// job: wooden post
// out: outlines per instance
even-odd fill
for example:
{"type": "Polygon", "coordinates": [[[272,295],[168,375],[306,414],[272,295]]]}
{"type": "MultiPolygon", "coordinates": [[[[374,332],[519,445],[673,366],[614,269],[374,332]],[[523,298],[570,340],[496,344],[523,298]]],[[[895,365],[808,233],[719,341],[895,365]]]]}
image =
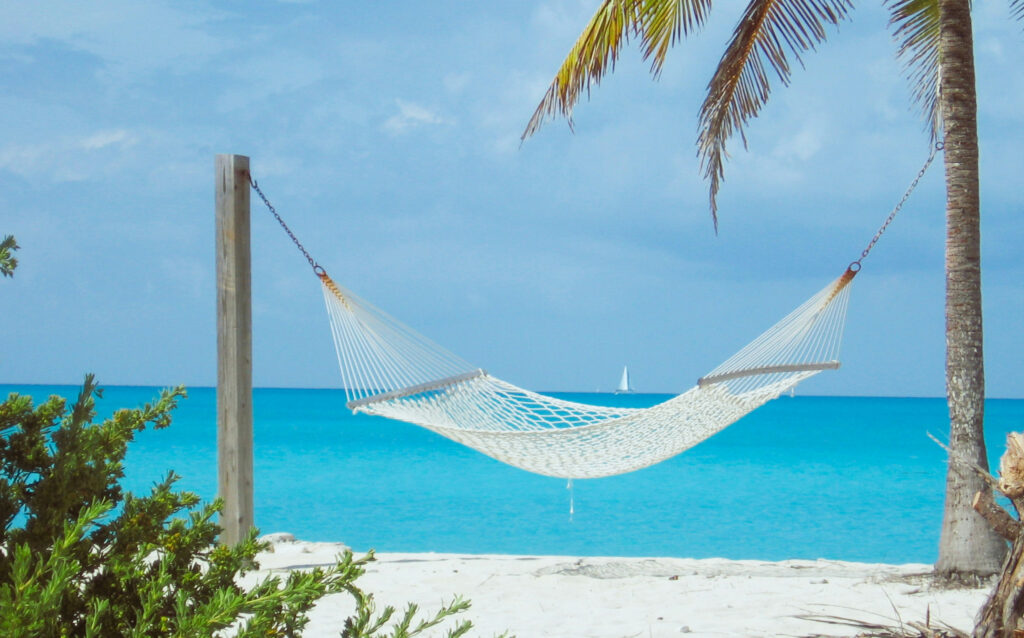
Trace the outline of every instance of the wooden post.
{"type": "Polygon", "coordinates": [[[245,156],[218,154],[215,159],[216,183],[216,245],[218,373],[217,388],[218,458],[219,495],[224,503],[220,518],[221,530],[220,543],[233,545],[243,538],[254,524],[253,509],[253,432],[250,244],[250,203],[249,158],[245,156]]]}

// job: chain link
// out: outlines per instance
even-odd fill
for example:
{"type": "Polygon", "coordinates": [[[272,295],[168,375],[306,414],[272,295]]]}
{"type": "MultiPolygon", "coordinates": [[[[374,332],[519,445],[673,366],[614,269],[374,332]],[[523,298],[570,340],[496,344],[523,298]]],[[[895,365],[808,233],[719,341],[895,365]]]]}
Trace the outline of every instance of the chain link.
{"type": "Polygon", "coordinates": [[[928,157],[902,197],[889,215],[862,252],[859,258],[850,264],[850,269],[856,271],[860,269],[862,260],[866,258],[872,249],[900,211],[925,174],[932,163],[938,151],[943,150],[944,146],[943,142],[939,141],[933,147],[928,157]]]}
{"type": "Polygon", "coordinates": [[[262,191],[255,180],[250,173],[249,178],[250,183],[265,205],[274,217],[301,252],[312,268],[317,275],[321,275],[326,274],[324,270],[311,256],[291,230],[262,191]]]}

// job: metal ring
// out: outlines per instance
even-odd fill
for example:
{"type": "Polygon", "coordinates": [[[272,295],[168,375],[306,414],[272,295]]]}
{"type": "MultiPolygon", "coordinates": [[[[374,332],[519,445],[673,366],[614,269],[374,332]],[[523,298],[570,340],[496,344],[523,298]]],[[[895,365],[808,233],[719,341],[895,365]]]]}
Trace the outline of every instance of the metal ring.
{"type": "Polygon", "coordinates": [[[322,277],[326,276],[326,272],[323,267],[318,264],[313,264],[313,270],[316,275],[322,277]]]}
{"type": "Polygon", "coordinates": [[[848,271],[856,273],[861,269],[861,261],[857,260],[850,263],[848,267],[848,271]]]}
{"type": "Polygon", "coordinates": [[[944,150],[944,141],[937,141],[935,145],[935,149],[936,151],[940,151],[944,150]]]}

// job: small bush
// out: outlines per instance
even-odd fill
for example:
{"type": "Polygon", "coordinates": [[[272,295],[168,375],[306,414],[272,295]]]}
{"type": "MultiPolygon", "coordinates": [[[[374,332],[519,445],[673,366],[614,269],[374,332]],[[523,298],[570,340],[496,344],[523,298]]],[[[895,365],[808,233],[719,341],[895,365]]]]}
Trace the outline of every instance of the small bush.
{"type": "MultiPolygon", "coordinates": [[[[182,387],[162,392],[157,402],[135,409],[123,409],[95,425],[95,399],[102,395],[90,374],[70,411],[62,397],[52,397],[36,407],[30,397],[13,394],[0,406],[0,635],[7,636],[298,636],[307,623],[309,609],[325,594],[346,592],[355,598],[357,612],[339,628],[343,636],[355,638],[410,637],[468,608],[469,603],[458,598],[426,620],[416,620],[417,608],[411,604],[402,618],[393,621],[394,609],[389,607],[375,617],[373,598],[354,585],[373,555],[356,558],[347,550],[332,567],[292,572],[283,580],[273,576],[246,590],[237,585],[238,577],[259,567],[254,557],[268,546],[258,541],[256,529],[235,546],[217,545],[219,503],[201,504],[196,494],[175,491],[173,472],[153,487],[149,495],[138,497],[122,490],[123,458],[134,435],[148,427],[167,428],[177,401],[187,395],[182,387]]],[[[464,635],[472,625],[464,620],[447,633],[451,637],[464,635]]]]}

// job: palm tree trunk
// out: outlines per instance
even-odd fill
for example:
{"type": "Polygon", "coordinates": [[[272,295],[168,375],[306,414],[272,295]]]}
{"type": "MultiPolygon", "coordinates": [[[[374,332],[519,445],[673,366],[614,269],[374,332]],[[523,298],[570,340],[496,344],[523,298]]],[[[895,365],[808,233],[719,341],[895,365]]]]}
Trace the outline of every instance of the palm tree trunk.
{"type": "Polygon", "coordinates": [[[980,206],[979,199],[977,113],[970,0],[940,0],[940,107],[943,118],[945,175],[947,192],[946,284],[947,394],[951,426],[945,510],[936,572],[947,576],[973,574],[986,575],[999,572],[1007,545],[972,508],[973,497],[979,491],[989,489],[966,463],[988,468],[983,432],[984,384],[980,254],[980,206]]]}

